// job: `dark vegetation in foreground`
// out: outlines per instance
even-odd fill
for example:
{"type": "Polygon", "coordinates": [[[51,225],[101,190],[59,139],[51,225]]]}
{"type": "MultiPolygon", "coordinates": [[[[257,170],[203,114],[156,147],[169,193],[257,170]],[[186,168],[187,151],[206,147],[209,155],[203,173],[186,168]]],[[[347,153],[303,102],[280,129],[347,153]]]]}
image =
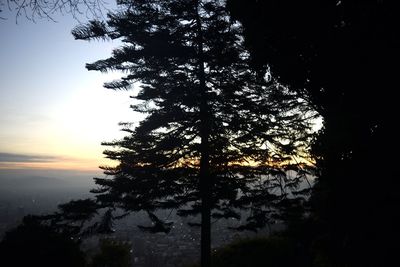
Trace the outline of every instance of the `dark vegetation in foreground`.
{"type": "Polygon", "coordinates": [[[85,261],[84,253],[80,249],[78,243],[69,236],[53,231],[51,227],[42,224],[31,216],[27,216],[23,218],[23,223],[14,229],[7,232],[0,244],[0,261],[2,266],[35,266],[50,267],[54,266],[67,267],[85,267],[85,261]]]}
{"type": "Polygon", "coordinates": [[[25,216],[21,225],[7,232],[0,244],[0,258],[1,266],[20,267],[30,266],[51,267],[57,266],[64,267],[130,267],[131,263],[130,244],[120,241],[112,239],[100,239],[98,248],[96,254],[81,251],[81,240],[71,238],[71,236],[54,231],[51,227],[42,224],[33,216],[25,216]]]}
{"type": "MultiPolygon", "coordinates": [[[[3,266],[34,266],[89,267],[125,267],[136,266],[131,257],[131,244],[114,239],[106,238],[100,239],[98,247],[95,252],[84,252],[80,249],[81,239],[72,239],[66,235],[55,232],[49,227],[40,223],[35,216],[26,216],[21,225],[7,233],[0,244],[0,256],[3,266]]],[[[212,252],[212,267],[260,267],[264,266],[285,267],[294,266],[301,267],[314,266],[313,261],[323,259],[317,247],[312,247],[304,234],[299,233],[295,234],[289,230],[267,237],[239,239],[212,252]]],[[[185,265],[185,267],[198,267],[199,265],[185,265]]]]}
{"type": "MultiPolygon", "coordinates": [[[[294,242],[288,238],[277,236],[267,238],[260,238],[239,240],[227,246],[217,250],[212,255],[212,267],[262,267],[266,266],[283,267],[295,266],[300,267],[306,267],[306,258],[304,254],[300,254],[294,242]]],[[[198,267],[201,265],[193,265],[192,267],[198,267]]]]}

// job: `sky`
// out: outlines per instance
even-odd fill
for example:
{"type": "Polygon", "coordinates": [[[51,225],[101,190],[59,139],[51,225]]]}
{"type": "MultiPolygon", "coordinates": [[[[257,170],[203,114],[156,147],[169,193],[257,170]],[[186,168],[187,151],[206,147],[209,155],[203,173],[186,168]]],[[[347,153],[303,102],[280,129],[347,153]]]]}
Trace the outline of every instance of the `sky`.
{"type": "Polygon", "coordinates": [[[118,123],[139,121],[139,115],[130,110],[132,91],[114,91],[103,88],[102,83],[120,77],[119,73],[107,74],[85,70],[85,64],[109,57],[113,48],[118,46],[119,42],[99,41],[90,42],[74,40],[71,31],[79,22],[70,16],[55,15],[56,23],[44,19],[33,22],[22,18],[16,23],[15,16],[11,13],[6,20],[0,20],[0,169],[56,169],[97,170],[99,165],[110,164],[101,153],[106,148],[101,146],[101,142],[122,138],[123,134],[119,129],[118,123]]]}
{"type": "Polygon", "coordinates": [[[80,23],[70,15],[55,14],[53,17],[57,22],[40,19],[33,22],[21,17],[16,24],[15,13],[1,13],[7,20],[0,20],[0,169],[54,169],[77,170],[98,170],[99,165],[113,164],[104,158],[102,153],[105,148],[100,142],[118,139],[124,135],[119,129],[118,122],[138,122],[142,117],[130,109],[132,91],[113,91],[102,87],[103,83],[120,77],[120,73],[111,73],[107,74],[86,70],[85,64],[109,57],[113,49],[121,44],[117,41],[91,41],[74,40],[71,30],[80,23]]]}

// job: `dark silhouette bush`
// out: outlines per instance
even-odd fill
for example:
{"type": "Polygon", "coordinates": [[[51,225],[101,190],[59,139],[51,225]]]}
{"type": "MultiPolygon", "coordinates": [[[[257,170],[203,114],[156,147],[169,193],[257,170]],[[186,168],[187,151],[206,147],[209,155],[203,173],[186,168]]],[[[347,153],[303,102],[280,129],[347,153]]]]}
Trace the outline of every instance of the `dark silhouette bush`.
{"type": "Polygon", "coordinates": [[[0,266],[6,266],[19,267],[25,266],[56,267],[81,267],[85,266],[85,258],[83,252],[81,252],[78,243],[67,235],[55,232],[48,226],[43,225],[38,222],[31,216],[24,217],[23,223],[16,228],[11,230],[6,233],[3,239],[0,243],[0,266]]]}
{"type": "MultiPolygon", "coordinates": [[[[219,249],[212,254],[212,267],[290,267],[294,266],[299,267],[306,266],[305,259],[296,243],[287,238],[278,236],[266,238],[245,239],[239,240],[219,249]]],[[[199,267],[199,265],[191,265],[190,267],[199,267]]]]}
{"type": "Polygon", "coordinates": [[[271,237],[269,238],[261,238],[240,240],[229,245],[217,251],[213,254],[213,267],[251,267],[272,266],[277,267],[298,266],[295,244],[288,239],[279,237],[271,237]]]}
{"type": "Polygon", "coordinates": [[[131,266],[131,246],[129,243],[111,239],[100,239],[100,252],[94,256],[92,260],[91,267],[127,267],[131,266]]]}

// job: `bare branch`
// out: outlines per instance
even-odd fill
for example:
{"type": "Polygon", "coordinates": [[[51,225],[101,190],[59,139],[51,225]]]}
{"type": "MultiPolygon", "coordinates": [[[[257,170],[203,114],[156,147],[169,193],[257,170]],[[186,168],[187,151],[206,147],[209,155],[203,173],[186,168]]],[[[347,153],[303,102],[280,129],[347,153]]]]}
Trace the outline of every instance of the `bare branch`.
{"type": "MultiPolygon", "coordinates": [[[[88,18],[103,18],[105,13],[108,9],[106,0],[0,0],[0,14],[5,10],[6,6],[10,12],[15,13],[16,23],[21,16],[23,16],[29,20],[35,21],[37,19],[47,19],[51,21],[55,21],[55,16],[57,13],[62,14],[67,14],[78,20],[78,18],[84,15],[88,18]]],[[[0,20],[6,18],[0,15],[0,20]]]]}

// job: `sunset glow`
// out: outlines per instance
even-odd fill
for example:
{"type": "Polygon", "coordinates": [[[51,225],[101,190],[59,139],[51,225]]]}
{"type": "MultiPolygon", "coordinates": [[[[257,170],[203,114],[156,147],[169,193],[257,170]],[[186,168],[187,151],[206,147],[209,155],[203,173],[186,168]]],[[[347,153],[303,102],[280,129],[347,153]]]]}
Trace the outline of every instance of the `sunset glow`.
{"type": "Polygon", "coordinates": [[[70,17],[60,17],[57,23],[40,22],[36,24],[22,20],[16,25],[14,20],[1,21],[0,28],[2,38],[0,84],[0,153],[47,156],[53,157],[51,161],[39,162],[14,162],[6,158],[0,159],[0,169],[10,168],[95,169],[100,165],[109,163],[102,154],[101,142],[114,140],[124,136],[119,130],[118,122],[133,122],[139,120],[140,116],[131,111],[129,107],[132,101],[129,97],[133,92],[107,90],[102,87],[103,83],[117,78],[119,73],[104,74],[86,71],[85,64],[110,56],[112,49],[118,44],[111,42],[88,43],[74,40],[69,31],[79,23],[70,17]]]}

